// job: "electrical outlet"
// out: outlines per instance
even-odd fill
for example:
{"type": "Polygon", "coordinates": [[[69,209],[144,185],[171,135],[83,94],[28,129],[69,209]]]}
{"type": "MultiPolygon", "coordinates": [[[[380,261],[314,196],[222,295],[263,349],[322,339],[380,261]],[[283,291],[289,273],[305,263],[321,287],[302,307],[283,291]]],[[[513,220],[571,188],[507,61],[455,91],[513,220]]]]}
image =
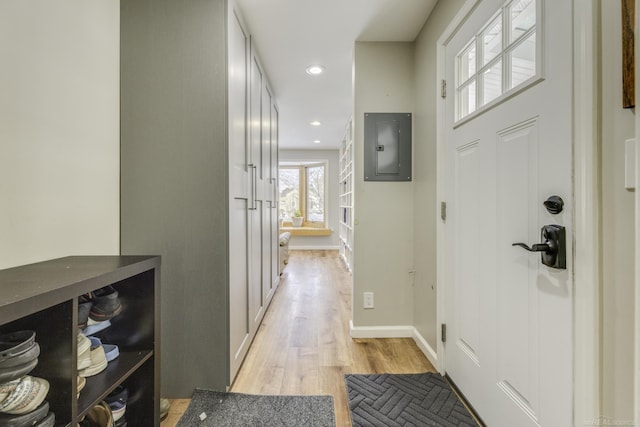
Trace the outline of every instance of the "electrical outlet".
{"type": "Polygon", "coordinates": [[[372,292],[364,292],[364,306],[362,306],[366,309],[373,309],[374,307],[374,293],[372,292]]]}

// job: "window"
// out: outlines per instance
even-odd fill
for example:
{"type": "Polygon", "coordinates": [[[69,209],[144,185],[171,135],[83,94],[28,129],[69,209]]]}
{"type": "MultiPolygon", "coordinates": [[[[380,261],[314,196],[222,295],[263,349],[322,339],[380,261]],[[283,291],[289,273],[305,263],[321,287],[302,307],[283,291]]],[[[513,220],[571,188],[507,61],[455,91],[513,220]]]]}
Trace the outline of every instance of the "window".
{"type": "Polygon", "coordinates": [[[280,198],[279,207],[280,218],[284,225],[290,225],[292,217],[298,212],[303,218],[303,225],[309,227],[325,227],[326,219],[326,196],[325,191],[326,167],[324,163],[312,162],[281,162],[279,169],[279,194],[280,198]]]}
{"type": "Polygon", "coordinates": [[[538,0],[509,0],[501,8],[456,56],[455,86],[456,90],[456,119],[461,120],[475,112],[483,110],[485,106],[494,104],[505,98],[507,94],[532,82],[540,73],[540,61],[537,60],[540,46],[536,43],[536,32],[539,31],[537,7],[538,0]]]}
{"type": "Polygon", "coordinates": [[[283,219],[292,217],[296,211],[301,211],[300,202],[300,169],[295,167],[280,167],[279,172],[279,193],[280,218],[283,219]]]}

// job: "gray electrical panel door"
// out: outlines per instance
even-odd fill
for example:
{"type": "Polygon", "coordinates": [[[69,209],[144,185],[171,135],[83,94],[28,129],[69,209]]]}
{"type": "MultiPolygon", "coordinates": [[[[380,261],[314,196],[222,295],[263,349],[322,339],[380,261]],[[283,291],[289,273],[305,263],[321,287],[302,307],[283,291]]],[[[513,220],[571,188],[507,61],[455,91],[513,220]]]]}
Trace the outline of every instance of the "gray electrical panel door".
{"type": "Polygon", "coordinates": [[[364,113],[364,163],[365,181],[411,181],[411,160],[412,126],[410,113],[364,113]]]}

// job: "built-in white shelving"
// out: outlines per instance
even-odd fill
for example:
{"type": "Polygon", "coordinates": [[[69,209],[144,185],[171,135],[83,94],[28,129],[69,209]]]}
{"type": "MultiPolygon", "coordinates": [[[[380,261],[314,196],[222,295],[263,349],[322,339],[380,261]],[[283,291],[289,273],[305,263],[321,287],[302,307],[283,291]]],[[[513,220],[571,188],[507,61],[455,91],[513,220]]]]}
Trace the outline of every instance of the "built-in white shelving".
{"type": "Polygon", "coordinates": [[[345,263],[347,268],[351,273],[353,266],[353,236],[354,232],[353,228],[354,222],[353,190],[354,184],[353,139],[352,120],[349,120],[341,146],[340,151],[339,199],[340,213],[339,235],[340,243],[340,254],[345,263]]]}

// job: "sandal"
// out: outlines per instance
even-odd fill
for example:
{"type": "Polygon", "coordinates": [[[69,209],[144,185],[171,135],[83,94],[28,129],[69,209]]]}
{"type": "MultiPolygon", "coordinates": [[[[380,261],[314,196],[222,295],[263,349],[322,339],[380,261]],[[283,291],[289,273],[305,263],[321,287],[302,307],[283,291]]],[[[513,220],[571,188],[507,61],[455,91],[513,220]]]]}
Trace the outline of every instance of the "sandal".
{"type": "Polygon", "coordinates": [[[0,412],[8,414],[26,414],[36,409],[44,401],[49,390],[49,382],[44,379],[26,375],[19,379],[6,383],[0,385],[0,412]]]}

